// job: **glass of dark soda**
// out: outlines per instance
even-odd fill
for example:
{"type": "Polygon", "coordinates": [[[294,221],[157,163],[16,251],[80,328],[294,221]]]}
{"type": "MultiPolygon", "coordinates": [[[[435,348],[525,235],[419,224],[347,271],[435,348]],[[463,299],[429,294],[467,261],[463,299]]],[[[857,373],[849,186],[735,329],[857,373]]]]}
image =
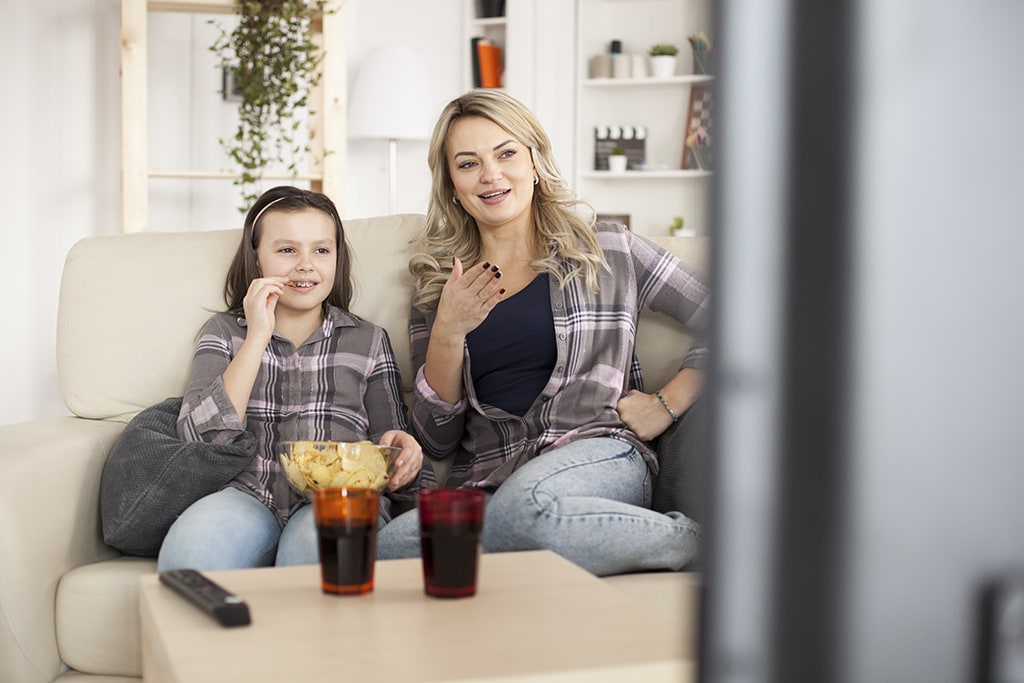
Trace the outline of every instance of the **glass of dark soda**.
{"type": "Polygon", "coordinates": [[[313,492],[313,503],[315,524],[317,529],[323,592],[340,595],[356,595],[371,592],[374,587],[374,571],[376,555],[379,491],[371,488],[337,487],[316,488],[313,492]]]}
{"type": "Polygon", "coordinates": [[[465,597],[475,595],[477,586],[477,572],[484,515],[485,495],[483,491],[464,488],[452,489],[424,489],[417,494],[425,593],[437,597],[465,597]]]}

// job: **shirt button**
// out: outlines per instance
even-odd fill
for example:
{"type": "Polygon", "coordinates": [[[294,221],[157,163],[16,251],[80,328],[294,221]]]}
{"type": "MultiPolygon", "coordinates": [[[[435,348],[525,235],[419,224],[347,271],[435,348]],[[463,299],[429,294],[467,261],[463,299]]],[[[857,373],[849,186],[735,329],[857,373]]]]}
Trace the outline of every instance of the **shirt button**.
{"type": "Polygon", "coordinates": [[[561,310],[562,308],[562,303],[560,302],[556,302],[555,307],[556,309],[561,310]]]}
{"type": "Polygon", "coordinates": [[[561,333],[558,335],[560,340],[564,341],[566,339],[566,335],[563,333],[561,333]]]}
{"type": "Polygon", "coordinates": [[[562,374],[563,370],[563,366],[559,366],[555,369],[558,374],[562,374]]]}

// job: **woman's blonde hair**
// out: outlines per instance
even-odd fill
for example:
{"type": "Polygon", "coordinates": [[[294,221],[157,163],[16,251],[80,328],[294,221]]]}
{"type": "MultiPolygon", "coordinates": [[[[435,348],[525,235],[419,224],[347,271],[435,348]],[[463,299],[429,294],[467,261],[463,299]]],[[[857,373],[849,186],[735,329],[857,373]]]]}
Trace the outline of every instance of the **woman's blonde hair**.
{"type": "Polygon", "coordinates": [[[550,140],[533,113],[516,99],[498,90],[477,89],[452,100],[443,110],[434,128],[428,152],[428,163],[432,176],[432,186],[425,228],[418,242],[422,250],[411,258],[409,268],[419,285],[413,303],[423,311],[434,308],[452,268],[452,257],[457,257],[466,265],[477,263],[481,255],[481,240],[475,221],[460,204],[453,202],[454,184],[449,171],[446,144],[450,128],[460,118],[481,117],[492,121],[529,148],[539,181],[534,187],[532,219],[535,230],[535,259],[532,265],[539,272],[548,272],[557,278],[563,287],[573,276],[582,275],[591,289],[596,289],[598,270],[608,267],[594,233],[594,210],[570,191],[560,175],[551,150],[550,140]],[[560,269],[556,256],[569,265],[560,269]],[[580,208],[585,209],[588,217],[581,215],[580,208]]]}

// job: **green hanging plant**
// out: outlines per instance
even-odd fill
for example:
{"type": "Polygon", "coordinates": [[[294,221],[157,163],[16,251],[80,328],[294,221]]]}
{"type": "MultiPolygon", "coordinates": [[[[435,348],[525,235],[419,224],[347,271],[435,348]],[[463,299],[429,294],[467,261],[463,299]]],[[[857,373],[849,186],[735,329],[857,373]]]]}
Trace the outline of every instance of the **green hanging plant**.
{"type": "Polygon", "coordinates": [[[241,175],[233,183],[241,188],[243,198],[242,213],[258,196],[256,183],[269,164],[279,162],[286,165],[288,172],[297,174],[297,162],[311,151],[308,139],[297,139],[302,122],[298,114],[306,113],[310,90],[321,78],[319,65],[323,55],[313,40],[313,21],[317,14],[324,11],[325,0],[235,0],[235,6],[239,21],[233,30],[228,31],[218,24],[220,34],[210,49],[217,55],[219,68],[230,71],[234,80],[234,90],[241,95],[238,111],[238,129],[233,138],[218,140],[230,158],[241,168],[241,175]]]}

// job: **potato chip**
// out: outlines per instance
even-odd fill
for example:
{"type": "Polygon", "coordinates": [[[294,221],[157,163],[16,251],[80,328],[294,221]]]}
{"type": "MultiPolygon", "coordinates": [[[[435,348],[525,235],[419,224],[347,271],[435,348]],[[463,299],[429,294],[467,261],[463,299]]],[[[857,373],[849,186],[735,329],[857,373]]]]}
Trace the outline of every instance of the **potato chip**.
{"type": "Polygon", "coordinates": [[[354,442],[333,442],[296,441],[284,443],[285,452],[280,453],[279,458],[286,477],[292,486],[301,493],[306,493],[316,488],[329,487],[366,487],[383,489],[390,477],[389,469],[392,456],[401,449],[375,445],[368,441],[354,442]]]}

